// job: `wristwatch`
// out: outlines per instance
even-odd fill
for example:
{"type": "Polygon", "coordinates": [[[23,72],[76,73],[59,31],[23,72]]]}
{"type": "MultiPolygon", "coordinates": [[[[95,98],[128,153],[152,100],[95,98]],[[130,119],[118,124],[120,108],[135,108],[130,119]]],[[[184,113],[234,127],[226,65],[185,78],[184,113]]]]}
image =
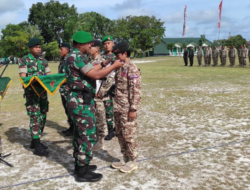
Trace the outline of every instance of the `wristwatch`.
{"type": "Polygon", "coordinates": [[[102,61],[101,64],[102,68],[105,67],[104,63],[102,61]]]}

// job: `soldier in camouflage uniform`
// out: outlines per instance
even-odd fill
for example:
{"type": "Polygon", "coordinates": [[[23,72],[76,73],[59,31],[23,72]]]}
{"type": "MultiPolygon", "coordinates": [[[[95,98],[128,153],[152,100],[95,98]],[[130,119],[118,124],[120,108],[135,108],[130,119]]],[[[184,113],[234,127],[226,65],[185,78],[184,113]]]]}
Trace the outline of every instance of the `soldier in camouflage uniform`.
{"type": "Polygon", "coordinates": [[[241,54],[242,56],[242,67],[246,67],[247,64],[248,50],[246,47],[246,46],[244,43],[241,54]]]}
{"type": "Polygon", "coordinates": [[[220,51],[220,56],[221,66],[224,67],[226,66],[227,58],[227,47],[226,49],[224,45],[222,45],[222,49],[220,51]]]}
{"type": "MultiPolygon", "coordinates": [[[[63,130],[62,133],[63,133],[67,136],[73,136],[74,126],[73,122],[70,116],[69,115],[67,107],[67,103],[68,89],[66,85],[66,83],[64,83],[64,84],[60,86],[59,93],[60,91],[62,103],[65,111],[66,117],[67,115],[68,120],[67,120],[70,126],[67,130],[63,130]]],[[[70,44],[64,43],[60,43],[59,45],[60,51],[60,55],[62,59],[60,62],[58,69],[58,73],[65,73],[65,69],[64,66],[66,57],[70,51],[70,44]]]]}
{"type": "MultiPolygon", "coordinates": [[[[113,116],[114,118],[113,110],[114,108],[113,103],[113,99],[115,87],[114,80],[114,75],[115,75],[114,71],[108,75],[102,82],[102,86],[99,91],[98,96],[103,97],[105,96],[107,100],[106,100],[105,104],[106,118],[108,130],[108,134],[105,138],[105,140],[110,140],[115,136],[114,131],[115,130],[113,124],[114,126],[114,121],[113,116]]],[[[106,36],[102,39],[102,43],[104,50],[104,54],[103,52],[102,57],[106,60],[110,60],[115,61],[115,56],[112,52],[114,44],[112,36],[106,36]]]]}
{"type": "Polygon", "coordinates": [[[67,85],[69,88],[68,98],[67,96],[68,103],[67,106],[75,126],[73,141],[74,151],[73,155],[75,159],[75,166],[76,180],[80,182],[93,182],[98,181],[102,178],[102,174],[99,174],[92,172],[97,169],[97,165],[89,165],[93,157],[92,150],[93,145],[96,143],[96,135],[95,118],[94,114],[95,110],[94,98],[95,94],[95,81],[106,76],[112,71],[121,67],[125,63],[122,63],[118,60],[112,65],[106,68],[102,69],[104,67],[108,64],[109,61],[105,61],[100,64],[94,66],[90,63],[88,61],[86,54],[89,50],[91,45],[90,44],[92,37],[89,33],[81,31],[77,31],[73,36],[73,49],[66,58],[65,63],[65,73],[67,81],[67,85]]]}
{"type": "Polygon", "coordinates": [[[116,71],[115,80],[116,84],[116,88],[114,102],[114,114],[116,126],[116,132],[123,156],[123,161],[117,162],[113,162],[111,166],[114,168],[118,169],[122,172],[129,173],[132,171],[137,169],[138,167],[136,160],[138,156],[138,149],[136,133],[136,128],[137,124],[136,120],[141,101],[141,75],[140,71],[135,64],[131,62],[130,58],[130,51],[128,43],[124,42],[121,42],[114,47],[113,51],[116,55],[116,58],[124,62],[123,67],[116,71]]]}
{"type": "Polygon", "coordinates": [[[202,53],[203,55],[201,47],[199,45],[197,53],[198,66],[200,67],[202,64],[202,53]]]}
{"type": "Polygon", "coordinates": [[[208,48],[208,65],[210,66],[211,65],[212,51],[209,45],[208,48]]]}
{"type": "Polygon", "coordinates": [[[250,49],[248,49],[248,52],[249,62],[250,64],[250,49]]]}
{"type": "MultiPolygon", "coordinates": [[[[48,110],[48,105],[49,103],[47,97],[47,92],[43,93],[40,97],[35,93],[31,86],[25,88],[24,95],[26,99],[26,104],[25,104],[27,111],[28,116],[29,114],[30,120],[30,125],[31,139],[32,139],[30,147],[31,149],[35,149],[33,154],[40,156],[46,156],[50,153],[46,150],[48,147],[41,143],[40,140],[41,135],[45,126],[46,121],[46,117],[48,110]]],[[[27,44],[29,48],[30,52],[29,54],[23,57],[19,61],[19,77],[25,77],[45,75],[50,75],[50,70],[47,61],[40,56],[41,50],[41,40],[37,38],[32,38],[27,44]]]]}
{"type": "Polygon", "coordinates": [[[209,52],[208,47],[205,47],[204,54],[205,67],[208,66],[209,66],[209,52]]]}
{"type": "Polygon", "coordinates": [[[230,65],[231,67],[235,67],[235,60],[237,55],[237,51],[235,47],[234,49],[234,45],[231,45],[228,53],[228,56],[230,60],[230,65]]]}
{"type": "Polygon", "coordinates": [[[212,66],[216,67],[218,64],[218,60],[219,52],[216,46],[214,46],[214,48],[212,52],[213,64],[212,66]]]}
{"type": "Polygon", "coordinates": [[[242,61],[242,53],[243,45],[240,45],[239,52],[238,53],[239,67],[242,67],[243,66],[242,61]]]}

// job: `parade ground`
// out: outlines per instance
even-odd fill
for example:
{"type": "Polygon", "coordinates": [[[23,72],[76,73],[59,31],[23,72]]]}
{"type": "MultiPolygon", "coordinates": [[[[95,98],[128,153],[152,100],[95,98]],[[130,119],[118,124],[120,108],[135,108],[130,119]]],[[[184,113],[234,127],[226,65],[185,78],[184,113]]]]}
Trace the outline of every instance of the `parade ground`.
{"type": "MultiPolygon", "coordinates": [[[[229,67],[229,59],[226,67],[199,67],[195,56],[194,67],[185,67],[182,57],[152,57],[140,59],[132,59],[142,71],[142,103],[139,113],[137,133],[139,148],[138,169],[129,174],[124,174],[110,167],[111,162],[121,158],[120,148],[116,137],[110,141],[105,141],[105,149],[94,153],[92,164],[96,164],[99,172],[103,174],[103,178],[100,182],[92,183],[76,183],[74,177],[74,161],[72,157],[73,151],[70,138],[63,135],[61,131],[68,128],[66,118],[58,91],[53,97],[49,95],[49,113],[44,133],[41,139],[49,148],[49,157],[40,157],[33,155],[33,150],[29,149],[30,142],[29,121],[24,104],[23,91],[19,78],[17,65],[10,65],[4,74],[13,80],[3,100],[1,100],[0,123],[1,146],[3,154],[12,153],[6,160],[15,166],[12,168],[0,163],[0,189],[56,189],[60,190],[75,189],[93,189],[114,190],[136,189],[140,190],[157,189],[163,190],[170,189],[250,189],[250,70],[250,66],[243,68],[238,67],[238,59],[234,68],[229,67]]],[[[58,63],[50,62],[51,73],[57,73],[58,63]]]]}

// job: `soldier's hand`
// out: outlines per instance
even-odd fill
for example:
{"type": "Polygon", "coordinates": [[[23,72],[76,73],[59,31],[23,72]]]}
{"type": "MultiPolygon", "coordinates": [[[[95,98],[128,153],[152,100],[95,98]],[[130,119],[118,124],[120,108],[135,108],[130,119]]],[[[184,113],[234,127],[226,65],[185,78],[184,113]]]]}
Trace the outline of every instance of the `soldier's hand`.
{"type": "Polygon", "coordinates": [[[128,118],[129,116],[128,120],[129,118],[129,121],[133,121],[136,117],[137,116],[136,112],[129,112],[128,118]]]}
{"type": "Polygon", "coordinates": [[[115,69],[118,69],[124,65],[124,62],[119,61],[121,60],[116,60],[113,65],[115,66],[115,69]]]}
{"type": "Polygon", "coordinates": [[[96,94],[96,97],[102,99],[102,96],[100,94],[96,94]]]}

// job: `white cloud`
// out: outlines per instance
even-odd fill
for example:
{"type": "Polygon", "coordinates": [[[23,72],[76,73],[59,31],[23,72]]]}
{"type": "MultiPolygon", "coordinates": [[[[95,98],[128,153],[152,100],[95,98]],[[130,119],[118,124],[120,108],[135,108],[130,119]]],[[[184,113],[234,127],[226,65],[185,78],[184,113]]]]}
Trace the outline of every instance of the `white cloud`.
{"type": "Polygon", "coordinates": [[[24,3],[20,0],[0,0],[0,13],[13,12],[14,12],[23,8],[24,8],[24,3]]]}
{"type": "Polygon", "coordinates": [[[7,12],[9,13],[5,13],[1,15],[0,16],[0,21],[1,19],[0,25],[0,29],[2,29],[6,27],[6,25],[10,24],[11,22],[11,24],[16,23],[16,20],[19,20],[19,15],[15,13],[7,12]]]}

